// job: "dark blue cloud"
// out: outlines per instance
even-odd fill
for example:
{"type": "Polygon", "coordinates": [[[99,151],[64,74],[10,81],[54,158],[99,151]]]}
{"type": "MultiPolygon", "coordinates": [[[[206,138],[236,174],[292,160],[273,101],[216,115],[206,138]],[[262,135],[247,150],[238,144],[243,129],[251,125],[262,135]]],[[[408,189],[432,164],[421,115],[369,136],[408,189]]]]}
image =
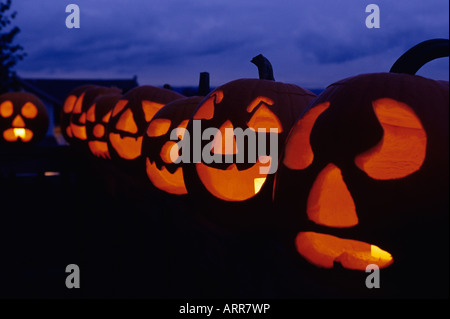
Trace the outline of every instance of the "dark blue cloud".
{"type": "Polygon", "coordinates": [[[215,85],[240,77],[257,76],[254,67],[248,61],[260,52],[270,58],[275,67],[276,78],[288,82],[302,81],[314,85],[324,86],[332,80],[342,78],[352,72],[365,72],[373,70],[374,60],[385,68],[404,51],[418,42],[435,37],[448,37],[448,2],[436,0],[403,2],[382,0],[375,1],[381,7],[381,28],[376,30],[365,28],[365,3],[350,1],[294,1],[279,3],[269,0],[219,0],[215,1],[199,0],[192,2],[181,0],[128,0],[75,0],[81,11],[81,28],[76,30],[65,28],[65,2],[51,0],[12,0],[18,15],[16,21],[22,31],[17,38],[28,54],[27,58],[17,66],[18,73],[27,76],[78,77],[103,76],[128,77],[136,74],[141,81],[153,84],[167,82],[187,85],[198,72],[209,71],[215,85]],[[328,72],[323,73],[324,66],[328,72]]]}

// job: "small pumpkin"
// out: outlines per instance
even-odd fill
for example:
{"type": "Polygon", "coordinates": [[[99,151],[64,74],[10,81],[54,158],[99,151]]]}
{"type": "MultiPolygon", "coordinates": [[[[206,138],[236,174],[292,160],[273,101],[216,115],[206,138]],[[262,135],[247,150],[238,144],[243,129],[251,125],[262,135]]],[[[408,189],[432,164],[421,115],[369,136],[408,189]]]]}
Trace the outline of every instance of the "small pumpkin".
{"type": "Polygon", "coordinates": [[[70,121],[72,112],[76,102],[78,98],[86,89],[96,87],[93,85],[84,85],[76,88],[71,91],[66,98],[60,113],[60,124],[61,132],[65,140],[69,143],[73,138],[73,134],[70,125],[70,121]]]}
{"type": "MultiPolygon", "coordinates": [[[[363,74],[344,79],[328,86],[302,115],[294,126],[286,143],[274,193],[275,206],[280,219],[280,229],[287,242],[288,247],[305,261],[320,268],[333,268],[337,264],[351,271],[365,271],[368,265],[375,264],[383,270],[385,293],[394,296],[399,292],[404,296],[440,293],[449,287],[441,284],[434,275],[448,277],[448,205],[448,164],[449,160],[448,129],[449,83],[404,73],[400,67],[397,73],[383,73],[363,74]]],[[[428,61],[427,46],[421,45],[412,49],[414,64],[423,64],[428,61]]],[[[354,284],[338,270],[339,275],[346,279],[338,288],[343,292],[354,284]]],[[[321,271],[316,278],[329,278],[334,274],[321,271]]],[[[311,268],[302,263],[304,271],[311,268]]]]}
{"type": "Polygon", "coordinates": [[[171,194],[180,195],[185,195],[187,192],[183,176],[182,161],[177,162],[178,158],[177,155],[171,156],[172,151],[178,153],[178,141],[170,138],[173,131],[177,129],[177,135],[180,141],[182,141],[189,120],[194,110],[203,98],[199,96],[195,96],[177,100],[169,103],[156,113],[151,121],[143,138],[142,153],[145,158],[147,175],[152,184],[159,189],[171,194]]]}
{"type": "Polygon", "coordinates": [[[194,112],[188,126],[188,130],[191,134],[192,164],[184,166],[185,180],[188,192],[198,200],[205,204],[204,217],[212,220],[216,223],[238,228],[259,227],[268,215],[267,209],[270,205],[274,174],[268,174],[275,171],[279,153],[278,145],[282,145],[296,119],[315,96],[313,93],[296,85],[274,81],[271,63],[260,54],[251,61],[257,65],[261,79],[238,79],[219,86],[205,97],[194,112]],[[236,131],[247,132],[248,136],[244,137],[237,141],[236,131]],[[202,139],[208,130],[215,134],[209,138],[202,139]],[[201,132],[196,135],[196,127],[201,126],[201,132]],[[195,143],[202,143],[200,148],[195,148],[195,143]],[[266,208],[264,213],[259,207],[266,208]],[[211,156],[215,159],[210,161],[211,156]]]}
{"type": "Polygon", "coordinates": [[[147,177],[156,188],[170,194],[179,195],[184,195],[188,193],[184,182],[183,171],[183,163],[181,160],[183,150],[177,146],[182,143],[190,117],[195,109],[205,96],[209,91],[209,73],[203,71],[200,75],[199,87],[198,92],[199,96],[193,96],[176,100],[167,104],[154,115],[147,128],[146,133],[143,138],[142,149],[142,155],[145,157],[147,177]]]}
{"type": "Polygon", "coordinates": [[[120,94],[122,89],[99,86],[90,87],[83,91],[77,99],[74,105],[71,115],[70,121],[70,125],[73,136],[71,141],[71,145],[79,148],[85,150],[87,147],[87,139],[86,124],[87,112],[90,106],[91,107],[93,102],[96,98],[105,94],[120,94]]]}
{"type": "Polygon", "coordinates": [[[22,147],[26,145],[31,145],[35,144],[44,138],[47,132],[49,125],[49,116],[46,108],[42,101],[34,94],[23,92],[11,92],[0,95],[0,145],[14,147],[18,146],[22,147]]]}
{"type": "Polygon", "coordinates": [[[148,125],[155,114],[166,104],[170,102],[184,97],[182,95],[167,89],[147,85],[137,87],[129,91],[117,102],[112,111],[111,117],[108,124],[108,148],[112,159],[115,163],[131,173],[138,173],[143,166],[141,156],[142,140],[148,125]]]}
{"type": "Polygon", "coordinates": [[[117,94],[106,94],[97,97],[89,108],[86,113],[86,128],[87,142],[92,155],[100,158],[107,159],[111,159],[109,152],[107,140],[108,136],[108,124],[113,108],[123,95],[117,94]]]}

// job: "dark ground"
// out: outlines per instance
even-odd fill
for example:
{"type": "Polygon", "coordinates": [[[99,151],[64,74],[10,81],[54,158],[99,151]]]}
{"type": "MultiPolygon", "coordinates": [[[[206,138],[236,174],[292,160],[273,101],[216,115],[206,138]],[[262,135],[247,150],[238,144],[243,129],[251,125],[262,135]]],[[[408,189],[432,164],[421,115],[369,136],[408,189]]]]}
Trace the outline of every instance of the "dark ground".
{"type": "Polygon", "coordinates": [[[31,298],[133,298],[172,299],[221,298],[274,299],[363,297],[403,297],[392,293],[370,290],[365,287],[366,274],[337,270],[334,275],[314,271],[310,266],[300,268],[297,260],[291,256],[272,232],[238,234],[215,228],[196,218],[194,212],[204,208],[201,203],[193,203],[184,197],[171,196],[146,187],[101,161],[95,161],[74,151],[67,146],[56,146],[49,144],[23,151],[19,150],[0,152],[0,245],[0,298],[14,299],[31,298]],[[65,270],[70,263],[80,267],[80,289],[68,289],[65,284],[68,274],[65,270]],[[349,293],[342,282],[359,286],[349,293]],[[60,175],[44,176],[43,171],[57,171],[60,175]]]}

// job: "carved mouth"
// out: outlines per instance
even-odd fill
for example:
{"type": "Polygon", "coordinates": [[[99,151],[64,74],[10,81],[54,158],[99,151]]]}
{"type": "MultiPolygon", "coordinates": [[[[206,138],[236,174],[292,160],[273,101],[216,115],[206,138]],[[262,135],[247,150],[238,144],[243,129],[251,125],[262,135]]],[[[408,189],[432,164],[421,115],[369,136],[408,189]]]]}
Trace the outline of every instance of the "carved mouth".
{"type": "Polygon", "coordinates": [[[211,194],[223,200],[230,201],[243,201],[253,197],[260,191],[266,180],[268,174],[262,174],[261,171],[268,171],[268,167],[272,164],[272,158],[269,156],[260,156],[257,162],[251,167],[245,170],[238,170],[236,164],[232,164],[225,170],[213,168],[202,163],[196,163],[196,169],[199,177],[204,185],[211,194]]]}
{"type": "Polygon", "coordinates": [[[110,156],[107,143],[106,142],[98,141],[89,141],[88,144],[89,147],[93,155],[94,155],[101,158],[107,159],[111,159],[110,156]]]}
{"type": "Polygon", "coordinates": [[[181,195],[188,193],[185,186],[182,169],[181,167],[178,167],[174,173],[170,173],[165,166],[162,166],[161,170],[157,168],[155,162],[152,163],[147,157],[146,160],[146,168],[147,174],[153,185],[162,190],[172,194],[181,195]]]}
{"type": "Polygon", "coordinates": [[[120,133],[110,133],[109,135],[110,141],[112,145],[121,158],[131,160],[138,158],[141,154],[141,148],[143,136],[137,137],[128,137],[130,136],[120,137],[120,133]]]}
{"type": "Polygon", "coordinates": [[[376,246],[360,241],[349,239],[345,239],[326,234],[311,232],[299,232],[295,241],[298,253],[311,263],[319,267],[328,268],[333,268],[334,262],[339,262],[344,268],[364,271],[369,264],[375,264],[380,268],[384,268],[389,266],[393,263],[393,259],[392,255],[376,246]]]}
{"type": "Polygon", "coordinates": [[[9,128],[3,132],[3,136],[6,141],[10,142],[14,142],[18,140],[19,139],[23,142],[28,142],[32,139],[33,135],[32,131],[26,128],[9,128]]]}

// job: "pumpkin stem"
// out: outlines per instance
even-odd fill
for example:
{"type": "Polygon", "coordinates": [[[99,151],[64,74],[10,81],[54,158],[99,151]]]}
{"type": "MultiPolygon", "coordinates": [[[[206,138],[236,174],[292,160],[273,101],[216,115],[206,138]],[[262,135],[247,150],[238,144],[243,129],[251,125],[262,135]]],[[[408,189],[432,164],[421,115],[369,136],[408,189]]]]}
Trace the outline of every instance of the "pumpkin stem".
{"type": "Polygon", "coordinates": [[[209,73],[207,72],[201,72],[200,75],[199,83],[198,94],[200,96],[206,96],[210,91],[210,80],[209,73]]]}
{"type": "Polygon", "coordinates": [[[391,73],[404,73],[412,75],[415,75],[418,70],[424,65],[429,62],[435,59],[449,56],[449,39],[432,39],[420,43],[411,48],[402,55],[393,65],[390,70],[391,73]]]}
{"type": "Polygon", "coordinates": [[[259,79],[262,79],[275,81],[274,77],[273,72],[272,66],[269,60],[261,54],[259,54],[252,59],[251,62],[257,66],[259,75],[259,79]]]}

